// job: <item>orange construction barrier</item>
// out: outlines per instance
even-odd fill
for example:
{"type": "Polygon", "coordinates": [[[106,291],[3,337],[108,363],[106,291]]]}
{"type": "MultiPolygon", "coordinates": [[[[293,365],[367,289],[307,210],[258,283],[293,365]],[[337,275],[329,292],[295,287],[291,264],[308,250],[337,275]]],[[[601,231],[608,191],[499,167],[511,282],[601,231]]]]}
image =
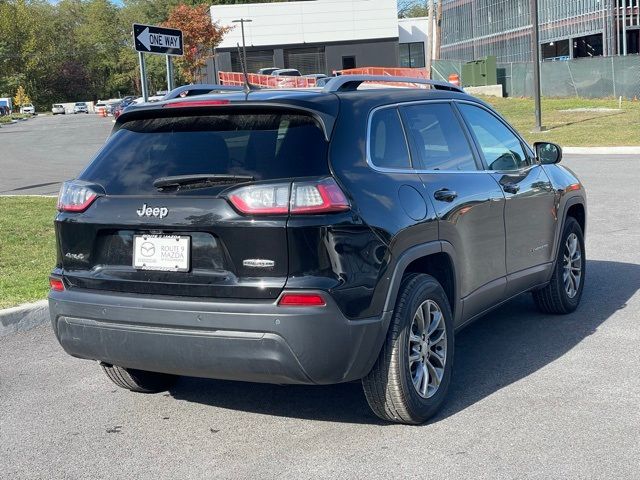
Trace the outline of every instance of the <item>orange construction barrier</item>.
{"type": "Polygon", "coordinates": [[[351,69],[334,71],[334,73],[340,75],[365,75],[388,76],[413,77],[416,78],[429,79],[429,76],[425,68],[410,68],[388,67],[362,67],[351,69]]]}
{"type": "Polygon", "coordinates": [[[458,74],[456,73],[452,73],[454,74],[450,74],[448,78],[448,82],[456,86],[460,86],[460,78],[458,74]]]}
{"type": "MultiPolygon", "coordinates": [[[[429,79],[429,76],[425,68],[407,68],[385,67],[362,67],[351,69],[334,71],[334,73],[338,75],[364,75],[387,76],[392,76],[425,79],[429,79]]],[[[384,82],[384,86],[392,86],[406,88],[430,88],[428,85],[416,83],[416,84],[396,82],[384,82]]],[[[375,84],[375,82],[366,82],[364,83],[375,84]]]]}
{"type": "MultiPolygon", "coordinates": [[[[249,83],[253,85],[270,88],[303,88],[314,87],[317,81],[313,78],[297,76],[275,76],[249,73],[248,76],[249,83]]],[[[219,82],[223,85],[240,86],[244,85],[244,74],[239,72],[218,72],[219,82]]]]}

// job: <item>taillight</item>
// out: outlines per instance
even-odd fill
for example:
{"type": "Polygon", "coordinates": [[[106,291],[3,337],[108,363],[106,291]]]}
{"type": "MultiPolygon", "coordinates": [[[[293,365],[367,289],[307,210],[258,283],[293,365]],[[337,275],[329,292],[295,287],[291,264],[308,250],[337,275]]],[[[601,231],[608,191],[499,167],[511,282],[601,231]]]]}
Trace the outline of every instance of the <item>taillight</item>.
{"type": "Polygon", "coordinates": [[[86,210],[97,197],[98,193],[90,186],[76,181],[67,181],[62,186],[58,198],[57,209],[62,212],[82,212],[86,210]]]}
{"type": "Polygon", "coordinates": [[[289,212],[290,185],[288,184],[267,184],[242,187],[232,192],[228,198],[237,209],[243,213],[252,214],[261,214],[265,215],[270,214],[285,214],[289,212]]]}
{"type": "Polygon", "coordinates": [[[316,181],[294,182],[292,186],[288,184],[262,184],[242,187],[231,192],[228,197],[232,204],[242,213],[258,215],[277,214],[306,214],[329,213],[349,210],[350,206],[346,197],[334,179],[328,178],[316,181]]]}
{"type": "Polygon", "coordinates": [[[349,204],[344,194],[333,178],[329,178],[318,182],[294,182],[291,197],[291,214],[327,213],[349,210],[349,204]]]}
{"type": "Polygon", "coordinates": [[[58,291],[64,291],[65,289],[64,284],[62,279],[55,277],[50,277],[49,281],[51,290],[58,291]]]}
{"type": "Polygon", "coordinates": [[[278,303],[279,306],[325,306],[326,302],[322,296],[318,294],[306,293],[284,293],[281,297],[278,303]]]}

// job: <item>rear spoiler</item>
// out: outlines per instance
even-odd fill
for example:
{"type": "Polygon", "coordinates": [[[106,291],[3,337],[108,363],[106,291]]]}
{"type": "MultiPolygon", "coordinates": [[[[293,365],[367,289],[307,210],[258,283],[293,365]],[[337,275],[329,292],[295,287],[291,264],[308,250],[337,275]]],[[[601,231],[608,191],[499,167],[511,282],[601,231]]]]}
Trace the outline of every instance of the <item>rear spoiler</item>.
{"type": "Polygon", "coordinates": [[[112,134],[119,130],[128,121],[161,118],[166,118],[179,115],[184,112],[185,116],[214,114],[223,112],[264,111],[284,111],[295,112],[313,117],[318,123],[323,132],[326,141],[329,141],[338,113],[337,104],[326,104],[325,107],[335,106],[335,111],[327,107],[325,111],[309,107],[316,104],[301,100],[288,102],[240,101],[233,101],[236,99],[226,99],[224,103],[220,97],[211,98],[208,103],[205,97],[199,96],[194,98],[171,102],[160,102],[131,109],[128,109],[119,116],[112,130],[112,134]],[[172,108],[163,108],[170,105],[172,108]]]}

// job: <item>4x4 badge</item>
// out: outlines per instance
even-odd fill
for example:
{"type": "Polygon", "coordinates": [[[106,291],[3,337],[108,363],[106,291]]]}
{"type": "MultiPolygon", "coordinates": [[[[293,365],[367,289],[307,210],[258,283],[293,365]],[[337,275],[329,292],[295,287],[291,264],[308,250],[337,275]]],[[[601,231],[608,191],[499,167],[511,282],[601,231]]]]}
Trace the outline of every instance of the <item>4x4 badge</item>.
{"type": "Polygon", "coordinates": [[[140,209],[136,210],[137,215],[141,217],[147,216],[148,217],[154,217],[163,218],[167,215],[169,211],[167,207],[151,207],[145,203],[140,209]]]}

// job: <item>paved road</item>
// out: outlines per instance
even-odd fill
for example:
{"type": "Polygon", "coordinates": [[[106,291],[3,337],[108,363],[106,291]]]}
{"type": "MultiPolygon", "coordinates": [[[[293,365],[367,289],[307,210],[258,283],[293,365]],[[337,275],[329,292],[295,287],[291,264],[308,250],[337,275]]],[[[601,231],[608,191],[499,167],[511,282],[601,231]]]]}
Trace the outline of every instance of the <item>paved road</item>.
{"type": "MultiPolygon", "coordinates": [[[[402,477],[511,479],[516,478],[611,478],[640,479],[640,252],[640,218],[637,186],[639,158],[575,157],[566,161],[582,178],[589,191],[588,256],[587,284],[581,308],[572,315],[559,317],[539,315],[528,296],[521,297],[467,328],[457,338],[457,354],[453,384],[446,409],[429,425],[412,427],[384,424],[372,417],[358,383],[326,387],[285,387],[184,378],[167,394],[139,395],[116,388],[104,377],[95,363],[71,358],[61,350],[47,326],[0,339],[0,478],[139,479],[192,478],[398,478],[402,477]]],[[[99,119],[86,119],[97,131],[99,119]]]]}
{"type": "Polygon", "coordinates": [[[49,116],[41,115],[27,121],[1,127],[0,135],[0,195],[36,194],[57,195],[62,182],[77,175],[101,146],[109,134],[113,125],[112,117],[103,118],[93,114],[79,114],[77,115],[49,116]]]}

